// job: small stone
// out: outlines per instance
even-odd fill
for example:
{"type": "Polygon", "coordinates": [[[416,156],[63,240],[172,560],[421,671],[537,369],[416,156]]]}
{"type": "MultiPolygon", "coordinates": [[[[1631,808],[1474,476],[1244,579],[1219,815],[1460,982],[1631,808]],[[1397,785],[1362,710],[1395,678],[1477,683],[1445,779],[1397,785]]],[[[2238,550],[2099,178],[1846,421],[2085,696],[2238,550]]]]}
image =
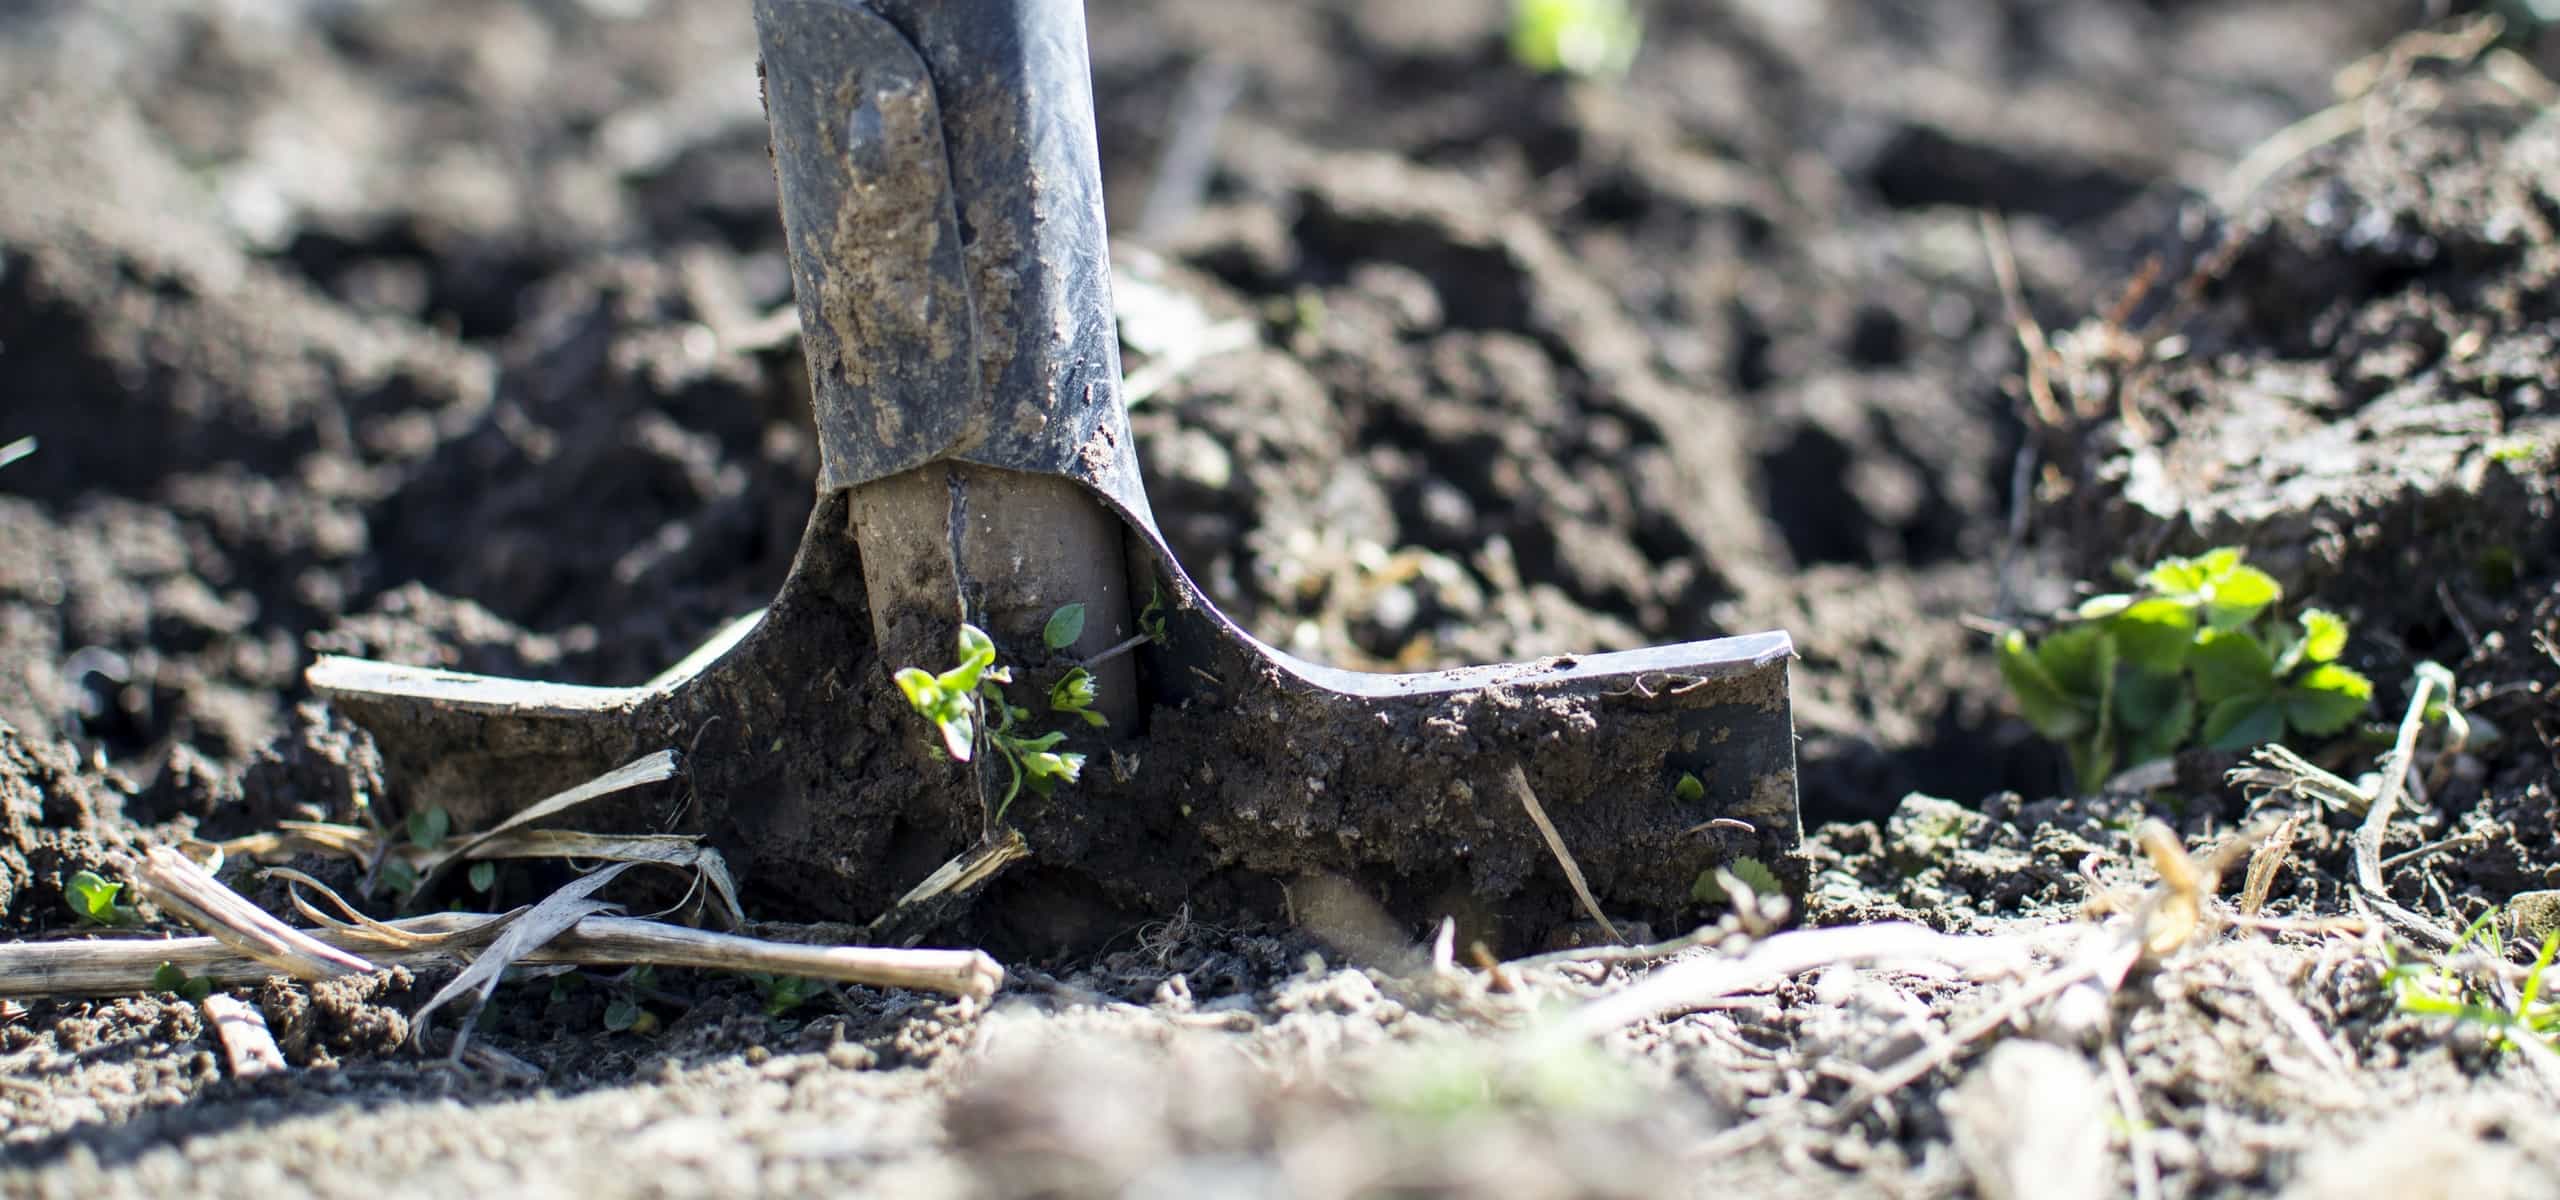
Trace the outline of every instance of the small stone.
{"type": "Polygon", "coordinates": [[[2556,930],[2560,930],[2560,890],[2541,890],[2516,893],[2508,902],[2507,913],[2517,940],[2533,943],[2537,947],[2556,930]]]}

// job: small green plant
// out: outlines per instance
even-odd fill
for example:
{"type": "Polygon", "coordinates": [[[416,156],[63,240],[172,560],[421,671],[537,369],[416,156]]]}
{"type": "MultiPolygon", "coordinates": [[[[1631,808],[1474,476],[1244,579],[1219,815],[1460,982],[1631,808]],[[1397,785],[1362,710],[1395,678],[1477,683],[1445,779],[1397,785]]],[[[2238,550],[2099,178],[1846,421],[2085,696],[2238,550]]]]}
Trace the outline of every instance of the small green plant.
{"type": "Polygon", "coordinates": [[[81,923],[101,927],[120,927],[132,924],[138,917],[135,907],[117,902],[124,884],[109,880],[92,871],[83,870],[76,873],[67,881],[65,897],[70,910],[81,923]]]}
{"type": "Polygon", "coordinates": [[[1704,784],[1694,772],[1684,772],[1675,783],[1674,790],[1675,799],[1682,803],[1695,803],[1704,799],[1705,793],[1704,784]]]}
{"type": "Polygon", "coordinates": [[[484,860],[472,864],[467,873],[467,880],[472,890],[478,893],[489,894],[495,886],[497,866],[494,862],[484,860]]]}
{"type": "MultiPolygon", "coordinates": [[[[994,813],[999,821],[1025,786],[1042,797],[1052,794],[1057,784],[1076,781],[1086,756],[1055,749],[1067,736],[1063,731],[1028,734],[1015,731],[1032,713],[1007,701],[1002,686],[1013,681],[1009,668],[998,664],[994,641],[977,626],[963,623],[957,636],[959,664],[937,675],[912,667],[900,669],[893,677],[915,711],[934,723],[941,735],[943,748],[955,761],[971,761],[983,742],[1008,768],[1008,782],[994,813]]],[[[1092,727],[1106,724],[1104,717],[1090,708],[1095,699],[1093,676],[1080,666],[1069,671],[1049,693],[1049,706],[1055,715],[1076,717],[1092,727]]],[[[1042,635],[1051,651],[1062,650],[1082,633],[1083,605],[1070,604],[1051,616],[1042,635]]]]}
{"type": "Polygon", "coordinates": [[[407,816],[406,833],[411,844],[417,848],[431,850],[437,847],[451,831],[451,819],[449,814],[441,805],[413,811],[407,816]]]}
{"type": "Polygon", "coordinates": [[[1690,895],[1693,901],[1706,904],[1723,904],[1732,902],[1733,897],[1718,876],[1719,872],[1729,873],[1733,879],[1750,889],[1754,895],[1762,898],[1783,895],[1783,885],[1770,867],[1756,858],[1743,857],[1707,868],[1694,879],[1690,895]]]}
{"type": "Polygon", "coordinates": [[[153,990],[174,993],[186,1000],[196,1002],[204,1000],[213,990],[213,980],[204,976],[189,976],[173,963],[164,962],[156,969],[149,984],[153,990]]]}
{"type": "Polygon", "coordinates": [[[768,1017],[779,1017],[824,992],[824,985],[807,977],[761,973],[747,973],[746,977],[754,985],[762,999],[764,1011],[768,1017]]]}
{"type": "MultiPolygon", "coordinates": [[[[2491,1028],[2499,1044],[2511,1047],[2517,1036],[2533,1037],[2547,1044],[2560,1043],[2560,1003],[2543,997],[2544,981],[2560,948],[2560,929],[2547,934],[2512,1008],[2502,1005],[2495,991],[2462,975],[2441,963],[2393,963],[2383,976],[2400,1012],[2439,1017],[2491,1028]]],[[[2469,925],[2450,950],[2455,956],[2475,944],[2490,958],[2503,960],[2506,948],[2496,929],[2501,911],[2493,908],[2469,925]]]]}
{"type": "MultiPolygon", "coordinates": [[[[644,964],[627,972],[613,984],[613,993],[603,1016],[603,1023],[608,1032],[628,1032],[643,1036],[656,1032],[660,1026],[658,1017],[642,1003],[643,996],[655,989],[654,967],[644,964]]],[[[553,995],[555,1000],[561,998],[564,988],[555,980],[553,995]]],[[[572,973],[560,978],[571,979],[577,977],[572,973]]]]}
{"type": "Polygon", "coordinates": [[[1632,63],[1642,39],[1642,21],[1631,0],[1514,0],[1509,33],[1509,49],[1516,64],[1540,74],[1564,73],[1582,77],[1622,75],[1632,63]]]}
{"type": "Polygon", "coordinates": [[[2012,629],[1999,642],[1999,666],[2022,716],[2044,736],[2066,746],[2080,787],[2093,792],[2120,768],[2166,757],[2193,741],[2220,750],[2237,750],[2280,739],[2290,731],[2322,737],[2342,730],[2365,711],[2373,694],[2370,679],[2337,662],[2348,638],[2347,624],[2333,613],[2311,608],[2290,624],[2274,615],[2282,587],[2233,548],[2221,548],[2196,557],[2166,559],[2139,577],[2143,591],[2094,597],[2081,605],[2073,619],[2036,641],[2012,629]]]}

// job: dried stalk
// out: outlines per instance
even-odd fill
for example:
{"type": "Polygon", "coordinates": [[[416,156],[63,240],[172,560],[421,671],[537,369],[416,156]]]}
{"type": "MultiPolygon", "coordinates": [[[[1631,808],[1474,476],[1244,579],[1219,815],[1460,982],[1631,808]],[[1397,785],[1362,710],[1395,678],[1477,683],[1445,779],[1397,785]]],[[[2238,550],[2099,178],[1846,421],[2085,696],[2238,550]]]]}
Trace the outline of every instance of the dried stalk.
{"type": "MultiPolygon", "coordinates": [[[[991,996],[1004,981],[1004,971],[991,957],[975,950],[913,950],[860,946],[813,946],[701,931],[638,918],[589,916],[520,961],[588,966],[651,965],[779,974],[979,998],[991,996]]],[[[263,982],[278,971],[210,937],[153,940],[127,938],[0,944],[0,996],[132,995],[152,990],[152,978],[163,963],[226,988],[263,982]]],[[[366,953],[382,966],[423,967],[454,964],[495,937],[508,915],[446,913],[382,923],[385,933],[353,928],[314,931],[307,935],[338,950],[366,953]]]]}
{"type": "Polygon", "coordinates": [[[1601,909],[1589,887],[1576,859],[1572,855],[1529,784],[1523,768],[1515,762],[1507,769],[1506,784],[1541,835],[1547,847],[1560,866],[1572,890],[1585,911],[1614,943],[1623,945],[1628,942],[1601,909]]]}
{"type": "Polygon", "coordinates": [[[364,959],[289,926],[247,900],[180,853],[166,847],[152,847],[136,880],[144,897],[242,955],[308,983],[372,971],[376,966],[364,959]]]}

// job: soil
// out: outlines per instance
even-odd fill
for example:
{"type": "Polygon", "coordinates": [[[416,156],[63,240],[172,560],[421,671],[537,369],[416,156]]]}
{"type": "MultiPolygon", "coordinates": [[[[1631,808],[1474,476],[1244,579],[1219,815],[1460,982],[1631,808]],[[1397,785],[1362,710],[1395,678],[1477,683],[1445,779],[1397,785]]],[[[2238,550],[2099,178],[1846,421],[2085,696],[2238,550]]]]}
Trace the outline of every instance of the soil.
{"type": "MultiPolygon", "coordinates": [[[[1888,0],[1656,5],[1627,80],[1543,80],[1508,61],[1501,4],[1307,5],[1173,0],[1097,7],[1090,33],[1135,434],[1166,537],[1218,604],[1271,644],[1344,667],[1423,667],[1572,654],[1776,628],[1792,631],[1809,926],[1895,919],[2051,948],[2095,898],[2153,877],[2133,830],[2156,817],[2196,847],[2306,813],[2267,906],[2291,931],[2217,933],[2133,973],[2092,1024],[2019,1020],[1870,1102],[1876,1073],[1995,1009],[2016,982],[1839,966],[1560,1050],[1537,1036],[1568,1006],[1675,970],[1577,963],[1486,972],[1425,966],[1428,929],[1351,916],[1276,926],[1177,904],[1036,950],[1054,913],[1022,913],[1006,990],[985,1006],[849,987],[776,1015],[738,978],[570,973],[503,986],[477,1035],[527,1071],[451,1067],[405,1038],[436,977],[250,988],[293,1069],[231,1080],[196,1007],[167,994],[0,1005],[0,1189],[13,1194],[1020,1194],[1916,1194],[2539,1195],[2560,1181],[2550,1082],[2484,1025],[2403,1012],[2384,963],[2429,949],[2399,928],[2327,933],[2303,923],[2353,916],[2350,813],[2222,781],[2235,756],[2194,753],[2140,786],[2073,798],[2058,756],[2008,713],[1984,628],[2043,617],[2127,563],[2230,543],[2354,625],[2348,660],[2378,681],[2373,731],[2302,750],[2350,780],[2371,769],[2423,661],[2454,669],[2471,742],[2425,741],[2417,791],[2383,845],[2393,900],[2452,924],[2560,881],[2560,522],[2555,521],[2560,190],[2559,37],[2521,24],[2491,45],[2436,2],[1888,0]],[[1985,247],[2014,252],[2032,356],[1985,247]],[[607,1030],[618,998],[639,999],[656,1030],[607,1030]]],[[[15,939],[74,935],[64,884],[163,840],[354,816],[398,786],[384,749],[301,682],[319,652],[589,684],[639,684],[779,589],[812,508],[817,468],[744,7],[628,0],[468,0],[435,6],[192,3],[138,24],[105,7],[39,2],[0,16],[0,441],[38,444],[0,469],[0,930],[15,939]]],[[[786,867],[742,879],[754,917],[815,918],[786,867]]]]}

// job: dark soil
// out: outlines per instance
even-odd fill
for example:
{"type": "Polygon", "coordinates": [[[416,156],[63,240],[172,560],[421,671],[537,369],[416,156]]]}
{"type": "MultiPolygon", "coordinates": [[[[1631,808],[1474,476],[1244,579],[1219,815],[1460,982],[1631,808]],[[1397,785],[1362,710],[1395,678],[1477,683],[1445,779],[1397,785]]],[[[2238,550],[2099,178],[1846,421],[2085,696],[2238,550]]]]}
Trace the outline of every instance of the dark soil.
{"type": "MultiPolygon", "coordinates": [[[[2349,615],[2387,727],[2422,660],[2455,669],[2474,744],[2426,747],[2425,787],[2385,843],[2395,900],[2455,922],[2559,879],[2559,402],[2560,128],[2550,116],[2552,39],[2393,41],[2445,13],[2419,1],[1666,3],[1623,84],[1537,79],[1509,63],[1500,4],[1302,5],[1172,0],[1097,8],[1090,31],[1138,446],[1165,534],[1218,604],[1270,643],[1343,666],[1427,668],[1788,628],[1815,924],[1887,918],[2050,941],[2094,891],[2147,879],[2130,831],[2147,814],[2202,847],[2257,819],[2311,811],[2270,909],[2291,919],[2347,916],[2349,815],[2222,785],[2227,756],[2191,755],[2156,793],[2067,798],[2059,758],[2009,716],[1981,628],[2040,615],[2158,553],[2241,543],[2289,589],[2349,615]],[[1987,254],[1981,214],[1998,213],[2050,356],[2027,358],[1987,254]],[[2346,132],[2270,157],[2356,63],[2346,132]],[[1216,152],[1190,188],[1173,149],[1208,120],[1216,152]]],[[[103,6],[18,5],[0,26],[0,441],[39,440],[0,472],[0,931],[63,936],[65,879],[168,837],[236,835],[397,799],[373,741],[301,683],[318,652],[584,683],[637,684],[778,590],[811,509],[816,466],[744,7],[627,0],[470,0],[433,6],[177,4],[138,24],[103,6]]],[[[604,1031],[619,980],[597,972],[507,985],[480,1030],[542,1081],[450,1068],[402,1043],[420,980],[252,991],[295,1069],[264,1081],[227,1080],[196,1008],[167,996],[0,1006],[0,1190],[59,1196],[175,1192],[1135,1194],[2021,1194],[2006,1114],[2099,1106],[2093,1196],[2156,1174],[2171,1194],[2541,1195],[2560,1178],[2548,1084],[2480,1028],[2401,1014],[2382,979],[2384,934],[2226,935],[2133,976],[2099,1036],[2003,1037],[1869,1106],[1844,1104],[1873,1072],[1997,1004],[2005,984],[1839,967],[1522,1068],[1506,1055],[1563,1004],[1644,978],[1630,968],[1434,973],[1331,929],[1220,928],[1173,904],[1069,960],[1022,959],[992,1009],[852,988],[773,1017],[743,980],[674,973],[646,997],[657,1033],[604,1031]]],[[[785,870],[744,880],[755,917],[805,920],[785,870]]],[[[2353,737],[2305,752],[2352,779],[2380,749],[2353,737]]]]}

